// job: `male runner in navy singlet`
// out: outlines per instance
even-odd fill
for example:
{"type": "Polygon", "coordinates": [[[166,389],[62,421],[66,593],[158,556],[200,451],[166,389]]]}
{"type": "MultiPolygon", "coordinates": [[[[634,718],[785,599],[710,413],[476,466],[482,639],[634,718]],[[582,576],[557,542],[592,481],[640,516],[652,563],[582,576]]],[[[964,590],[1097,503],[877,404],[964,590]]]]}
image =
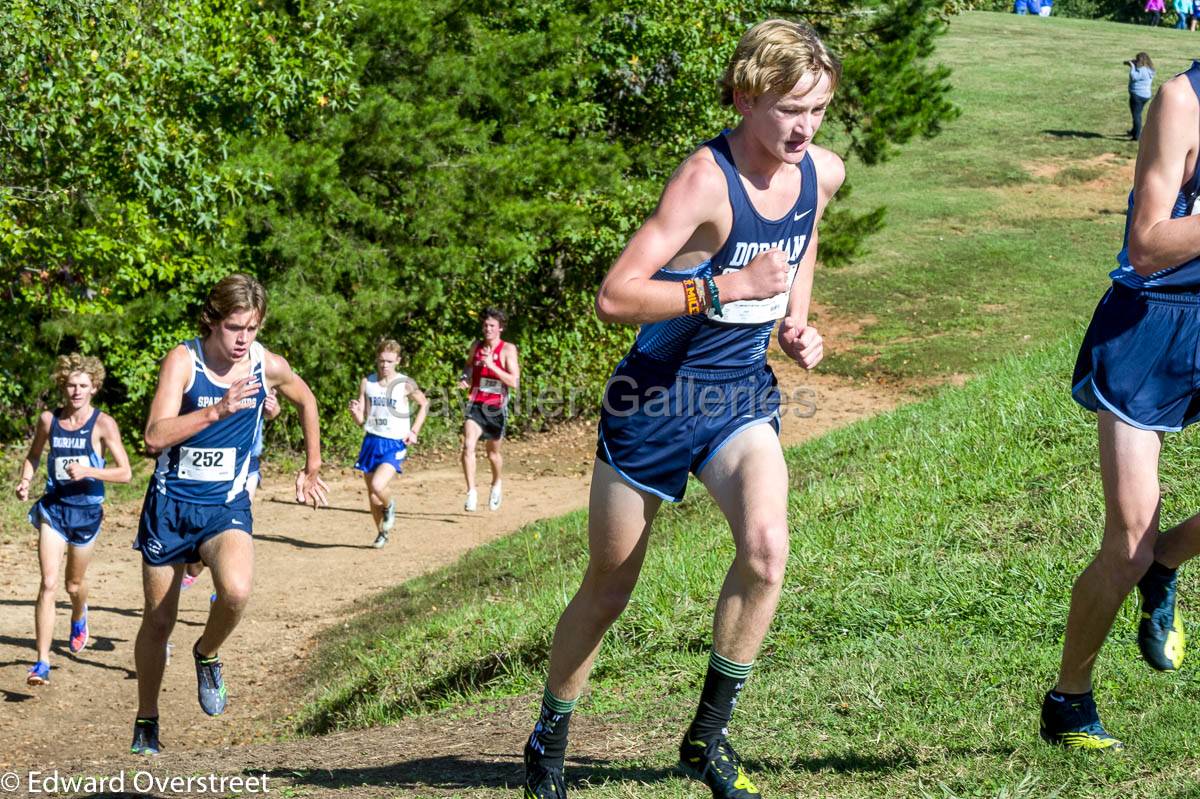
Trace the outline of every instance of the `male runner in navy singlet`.
{"type": "Polygon", "coordinates": [[[780,401],[776,382],[766,362],[766,347],[779,319],[778,338],[783,351],[805,368],[815,367],[823,355],[821,336],[808,322],[819,219],[845,177],[840,157],[812,144],[840,76],[840,65],[808,25],[772,19],[754,27],[740,40],[722,81],[722,100],[742,117],[737,127],[702,144],[673,174],[655,211],[631,239],[604,280],[596,302],[604,322],[642,324],[634,346],[610,379],[603,404],[589,506],[589,563],[581,585],[556,626],[539,720],[525,745],[526,799],[562,799],[566,794],[563,771],[569,721],[606,631],[625,608],[641,569],[653,519],[663,500],[680,501],[691,472],[706,486],[730,524],[737,552],[718,599],[709,666],[696,715],[680,743],[680,769],[710,786],[715,798],[747,799],[759,795],[728,740],[726,728],[778,603],[788,551],[787,472],[778,435],[780,401]]]}
{"type": "Polygon", "coordinates": [[[1158,467],[1164,433],[1179,431],[1200,419],[1200,370],[1196,369],[1200,340],[1200,180],[1200,62],[1194,62],[1190,69],[1166,82],[1152,103],[1141,139],[1127,216],[1124,245],[1110,276],[1114,282],[1096,308],[1077,359],[1071,392],[1078,403],[1097,413],[1101,472],[1106,510],[1101,549],[1074,584],[1057,684],[1044,697],[1039,731],[1046,741],[1073,749],[1106,750],[1123,748],[1121,742],[1102,727],[1092,693],[1092,667],[1125,598],[1136,584],[1142,597],[1137,640],[1144,660],[1156,670],[1175,671],[1184,657],[1184,629],[1176,604],[1176,568],[1200,552],[1200,513],[1161,533],[1158,467]]]}
{"type": "Polygon", "coordinates": [[[174,347],[164,359],[145,432],[145,445],[161,454],[143,506],[135,548],[142,552],[145,607],[135,646],[139,704],[131,750],[136,754],[156,754],[159,750],[158,700],[166,657],[165,646],[176,618],[181,580],[186,563],[201,560],[211,571],[216,593],[204,630],[193,646],[200,704],[205,713],[216,716],[225,710],[227,692],[217,651],[238,623],[250,596],[253,572],[252,520],[248,490],[254,442],[268,392],[273,389],[299,408],[307,462],[296,478],[296,501],[325,505],[327,488],[319,475],[321,462],[317,403],[310,389],[283,358],[264,349],[255,339],[266,314],[266,295],[260,283],[245,274],[224,277],[210,292],[200,317],[200,336],[174,347]]]}

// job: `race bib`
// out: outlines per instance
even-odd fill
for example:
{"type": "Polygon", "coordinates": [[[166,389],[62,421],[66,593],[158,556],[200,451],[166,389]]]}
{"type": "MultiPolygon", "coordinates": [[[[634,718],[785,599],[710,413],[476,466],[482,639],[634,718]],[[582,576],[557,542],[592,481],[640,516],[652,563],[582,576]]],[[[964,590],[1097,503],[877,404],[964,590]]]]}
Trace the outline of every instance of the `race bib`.
{"type": "Polygon", "coordinates": [[[180,479],[207,482],[230,481],[234,478],[234,470],[236,458],[236,448],[199,448],[181,447],[178,474],[180,479]]]}
{"type": "Polygon", "coordinates": [[[77,463],[87,464],[89,460],[87,456],[83,455],[78,455],[74,456],[67,456],[56,458],[54,464],[54,475],[56,481],[69,481],[72,479],[68,473],[67,468],[70,464],[77,463]]]}
{"type": "MultiPolygon", "coordinates": [[[[723,315],[718,316],[712,307],[706,312],[709,319],[720,324],[758,324],[777,321],[786,315],[790,293],[790,289],[768,299],[754,300],[743,300],[722,304],[723,315]]],[[[790,265],[788,282],[789,288],[795,279],[798,266],[798,261],[790,265]]],[[[725,269],[722,274],[735,273],[738,269],[725,269]]]]}
{"type": "Polygon", "coordinates": [[[481,393],[494,394],[502,394],[504,388],[503,384],[500,380],[492,378],[481,378],[478,391],[481,393]]]}

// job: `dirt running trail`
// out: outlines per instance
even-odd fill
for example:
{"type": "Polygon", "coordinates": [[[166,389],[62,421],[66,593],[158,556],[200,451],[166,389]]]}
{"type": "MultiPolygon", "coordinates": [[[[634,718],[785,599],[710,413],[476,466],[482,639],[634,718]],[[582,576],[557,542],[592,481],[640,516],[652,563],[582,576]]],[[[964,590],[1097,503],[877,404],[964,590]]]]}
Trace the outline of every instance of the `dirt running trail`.
{"type": "MultiPolygon", "coordinates": [[[[255,503],[256,572],[253,598],[241,625],[222,649],[230,691],[229,710],[218,720],[204,716],[197,705],[190,647],[203,628],[212,584],[207,574],[181,596],[179,618],[172,637],[174,656],[165,674],[161,706],[165,754],[154,762],[173,769],[223,769],[233,775],[248,767],[289,770],[312,768],[372,769],[375,756],[394,764],[400,746],[407,760],[422,761],[433,786],[447,750],[472,758],[471,743],[434,733],[427,723],[305,741],[268,743],[287,728],[287,716],[297,708],[299,677],[318,632],[347,618],[356,602],[404,580],[454,561],[464,552],[531,522],[585,506],[595,442],[594,425],[579,423],[507,443],[504,504],[498,512],[464,513],[461,477],[454,456],[423,457],[418,449],[396,486],[398,520],[387,548],[372,550],[373,531],[359,474],[327,469],[331,508],[317,511],[293,503],[288,475],[269,476],[255,503]],[[373,732],[383,736],[380,747],[364,743],[373,732]]],[[[0,771],[73,765],[93,773],[141,766],[126,753],[136,704],[133,646],[141,615],[140,557],[130,549],[140,503],[111,503],[89,575],[92,644],[79,655],[70,655],[65,642],[70,607],[61,589],[50,685],[29,689],[24,677],[33,655],[33,603],[37,588],[36,543],[32,533],[0,545],[0,752],[0,771]]],[[[893,407],[909,397],[899,389],[805,373],[774,352],[772,361],[785,392],[797,399],[784,418],[783,439],[789,445],[893,407]]],[[[502,711],[470,737],[487,741],[489,723],[504,727],[510,714],[502,711]]],[[[528,726],[528,702],[513,711],[515,730],[528,726]]],[[[405,781],[387,780],[390,796],[407,789],[405,781]]],[[[498,763],[509,757],[511,747],[491,746],[498,763]]],[[[486,498],[487,465],[481,458],[478,469],[486,498]]],[[[422,790],[412,795],[443,795],[442,790],[422,790]]],[[[348,787],[325,784],[312,790],[348,787]]]]}

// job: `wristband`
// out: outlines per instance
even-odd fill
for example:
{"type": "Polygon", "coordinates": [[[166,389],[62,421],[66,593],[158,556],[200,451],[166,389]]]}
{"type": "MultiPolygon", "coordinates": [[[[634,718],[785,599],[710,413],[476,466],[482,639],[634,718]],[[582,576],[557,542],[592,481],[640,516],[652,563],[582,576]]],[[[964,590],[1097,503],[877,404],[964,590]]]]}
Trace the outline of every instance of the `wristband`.
{"type": "Polygon", "coordinates": [[[689,315],[694,315],[700,313],[700,304],[699,293],[695,279],[689,279],[682,282],[685,294],[686,312],[689,315]]]}
{"type": "Polygon", "coordinates": [[[708,291],[711,306],[716,316],[723,316],[723,310],[720,299],[719,291],[715,282],[715,278],[711,275],[704,278],[704,282],[708,291]]]}

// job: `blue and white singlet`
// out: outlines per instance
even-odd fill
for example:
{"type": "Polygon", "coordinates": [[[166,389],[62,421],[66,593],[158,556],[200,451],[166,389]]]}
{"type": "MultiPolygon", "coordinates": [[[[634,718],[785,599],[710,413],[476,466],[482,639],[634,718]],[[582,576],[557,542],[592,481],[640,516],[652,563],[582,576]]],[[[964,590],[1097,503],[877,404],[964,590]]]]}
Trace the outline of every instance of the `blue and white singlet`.
{"type": "MultiPolygon", "coordinates": [[[[248,502],[247,485],[251,458],[261,421],[266,394],[263,347],[255,341],[248,352],[251,364],[250,376],[260,384],[257,393],[246,400],[242,409],[216,422],[187,440],[169,448],[159,456],[155,477],[157,492],[176,500],[203,505],[231,504],[239,501],[248,502]]],[[[192,377],[184,393],[180,410],[180,416],[220,403],[230,385],[216,382],[205,369],[201,340],[197,338],[184,343],[192,359],[192,377]]]]}
{"type": "MultiPolygon", "coordinates": [[[[1160,270],[1148,276],[1139,275],[1132,266],[1128,255],[1129,239],[1134,207],[1134,194],[1131,189],[1128,200],[1128,207],[1123,246],[1117,257],[1118,267],[1108,275],[1115,283],[1137,290],[1147,289],[1200,290],[1200,255],[1183,263],[1160,270]]],[[[1192,175],[1178,193],[1171,215],[1172,220],[1197,214],[1196,201],[1200,191],[1200,157],[1198,159],[1192,175]]],[[[1185,73],[1194,92],[1200,99],[1200,61],[1194,61],[1185,73]]]]}
{"type": "Polygon", "coordinates": [[[77,430],[72,431],[64,429],[60,423],[58,412],[52,413],[47,470],[48,474],[45,489],[45,498],[70,505],[94,505],[102,503],[105,497],[105,489],[102,481],[92,478],[80,480],[71,480],[67,472],[67,466],[72,463],[83,463],[93,467],[103,468],[106,462],[93,447],[93,431],[101,413],[99,409],[95,409],[84,425],[77,430]]]}
{"type": "MultiPolygon", "coordinates": [[[[789,291],[770,299],[724,303],[724,315],[719,317],[711,310],[707,315],[686,315],[641,326],[633,350],[652,359],[672,364],[682,375],[694,370],[710,374],[726,370],[737,373],[765,361],[765,354],[776,321],[786,315],[790,284],[789,291]]],[[[725,176],[733,219],[728,238],[712,258],[688,270],[660,269],[651,279],[680,282],[689,278],[713,276],[735,272],[748,265],[758,254],[774,247],[787,253],[792,281],[811,239],[818,198],[816,171],[810,154],[806,152],[797,166],[801,173],[801,189],[795,205],[779,219],[769,220],[760,215],[751,202],[736,168],[726,136],[722,134],[705,143],[725,176]]]]}

